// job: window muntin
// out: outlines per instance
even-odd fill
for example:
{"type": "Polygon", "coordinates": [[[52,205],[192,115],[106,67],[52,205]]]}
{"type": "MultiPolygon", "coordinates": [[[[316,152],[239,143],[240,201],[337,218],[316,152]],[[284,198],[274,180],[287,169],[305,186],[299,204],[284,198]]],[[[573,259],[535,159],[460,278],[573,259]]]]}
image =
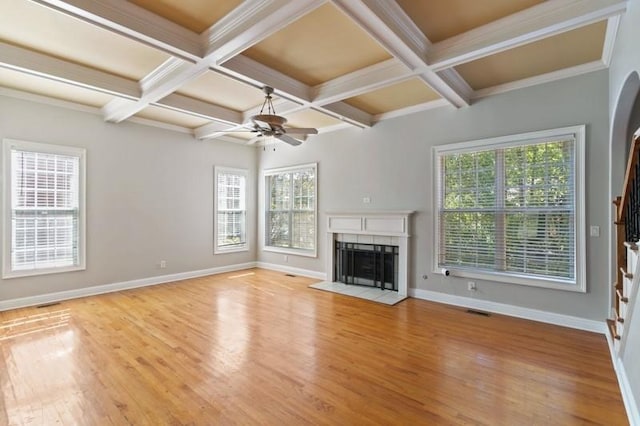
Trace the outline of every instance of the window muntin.
{"type": "Polygon", "coordinates": [[[317,208],[316,204],[317,182],[317,166],[313,164],[282,169],[265,171],[265,249],[269,250],[284,251],[311,256],[316,256],[316,224],[317,208]]]}
{"type": "Polygon", "coordinates": [[[84,269],[84,163],[85,153],[83,149],[18,141],[5,140],[3,144],[5,163],[5,234],[5,249],[3,274],[4,278],[84,269]]]}
{"type": "Polygon", "coordinates": [[[235,251],[243,251],[248,249],[246,225],[247,171],[242,169],[235,169],[223,167],[215,167],[215,188],[216,193],[215,204],[215,253],[235,251]]]}
{"type": "Polygon", "coordinates": [[[435,156],[437,174],[436,203],[438,210],[435,229],[438,236],[436,251],[436,263],[439,268],[445,267],[457,270],[461,276],[470,276],[508,282],[584,291],[584,242],[582,238],[584,226],[583,187],[583,164],[584,126],[436,147],[435,156]]]}

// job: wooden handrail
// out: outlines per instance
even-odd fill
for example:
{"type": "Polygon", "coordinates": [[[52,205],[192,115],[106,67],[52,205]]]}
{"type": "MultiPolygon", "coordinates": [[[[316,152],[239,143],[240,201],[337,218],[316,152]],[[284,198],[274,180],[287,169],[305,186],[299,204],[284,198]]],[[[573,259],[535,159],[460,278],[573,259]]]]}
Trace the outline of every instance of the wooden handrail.
{"type": "Polygon", "coordinates": [[[633,172],[638,162],[640,149],[640,136],[634,138],[631,149],[629,154],[623,187],[623,194],[621,198],[619,208],[617,212],[617,221],[619,222],[624,220],[624,215],[627,205],[631,187],[633,184],[633,172]]]}

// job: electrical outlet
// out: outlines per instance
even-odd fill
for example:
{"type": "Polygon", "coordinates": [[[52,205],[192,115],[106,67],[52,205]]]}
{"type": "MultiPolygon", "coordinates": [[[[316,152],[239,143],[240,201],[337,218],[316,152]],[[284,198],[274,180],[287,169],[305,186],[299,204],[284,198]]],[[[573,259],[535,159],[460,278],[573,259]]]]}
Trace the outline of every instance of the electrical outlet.
{"type": "Polygon", "coordinates": [[[161,270],[162,269],[166,268],[166,260],[162,260],[159,262],[159,266],[161,270]]]}
{"type": "Polygon", "coordinates": [[[476,283],[474,281],[470,281],[466,284],[468,284],[468,290],[471,291],[475,291],[477,290],[476,283]]]}
{"type": "Polygon", "coordinates": [[[284,262],[288,262],[288,255],[284,255],[284,262]]]}
{"type": "Polygon", "coordinates": [[[367,196],[368,197],[363,197],[363,202],[364,204],[368,204],[371,203],[371,198],[367,196]]]}
{"type": "Polygon", "coordinates": [[[595,225],[591,225],[593,226],[590,226],[590,236],[593,237],[599,237],[600,235],[600,227],[595,225]]]}

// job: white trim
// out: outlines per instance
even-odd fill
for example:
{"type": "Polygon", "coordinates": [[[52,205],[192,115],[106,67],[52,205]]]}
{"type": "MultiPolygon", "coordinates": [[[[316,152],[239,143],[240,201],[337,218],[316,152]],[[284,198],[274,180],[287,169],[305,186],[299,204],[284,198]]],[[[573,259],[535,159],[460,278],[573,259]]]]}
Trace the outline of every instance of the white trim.
{"type": "Polygon", "coordinates": [[[294,1],[286,0],[246,0],[226,15],[201,34],[201,44],[205,46],[205,57],[214,56],[216,63],[223,63],[243,51],[265,39],[283,27],[287,26],[322,5],[325,0],[298,0],[294,1]]]}
{"type": "Polygon", "coordinates": [[[388,119],[402,116],[424,111],[452,105],[450,103],[450,102],[444,99],[440,98],[435,100],[411,106],[388,112],[379,114],[373,116],[373,121],[377,122],[388,119]]]}
{"type": "Polygon", "coordinates": [[[306,277],[313,278],[321,280],[326,280],[326,273],[322,272],[287,266],[283,265],[264,262],[256,262],[256,267],[259,268],[266,269],[274,271],[283,272],[306,277]]]}
{"type": "Polygon", "coordinates": [[[632,388],[627,375],[625,367],[620,358],[614,362],[615,369],[619,384],[622,397],[629,421],[631,426],[640,426],[640,410],[635,401],[632,388]]]}
{"type": "Polygon", "coordinates": [[[261,178],[264,186],[264,193],[260,209],[264,223],[261,241],[261,250],[266,251],[317,258],[318,244],[318,186],[319,182],[318,169],[318,162],[263,170],[261,174],[261,178]],[[272,246],[268,246],[266,240],[267,225],[266,216],[267,211],[266,207],[268,202],[267,195],[268,188],[266,182],[267,177],[283,173],[292,172],[298,170],[308,169],[313,167],[314,173],[314,199],[315,231],[314,246],[313,250],[308,250],[296,248],[272,246]]]}
{"type": "Polygon", "coordinates": [[[214,166],[213,198],[214,202],[213,208],[214,212],[213,223],[213,236],[214,254],[222,254],[248,251],[250,246],[248,229],[249,230],[247,218],[248,214],[247,208],[249,204],[248,199],[249,171],[246,169],[221,166],[214,166]],[[238,175],[244,177],[244,222],[245,242],[242,244],[236,245],[229,247],[218,247],[218,175],[220,172],[238,175]]]}
{"type": "Polygon", "coordinates": [[[494,86],[478,90],[473,95],[473,99],[477,99],[516,90],[534,86],[576,76],[606,69],[608,67],[600,60],[596,60],[591,62],[551,72],[532,77],[519,80],[494,86]]]}
{"type": "Polygon", "coordinates": [[[183,95],[177,93],[173,93],[163,98],[159,101],[151,104],[156,106],[209,120],[213,120],[231,124],[232,125],[237,125],[242,122],[242,114],[236,111],[183,95]]]}
{"type": "Polygon", "coordinates": [[[470,102],[467,94],[458,92],[456,88],[448,85],[446,81],[431,68],[427,62],[427,53],[432,44],[396,2],[370,2],[363,0],[331,0],[333,4],[348,16],[374,39],[397,59],[412,70],[422,70],[417,77],[428,85],[443,98],[456,107],[468,106],[470,102]]]}
{"type": "Polygon", "coordinates": [[[150,46],[192,62],[198,60],[201,56],[201,40],[199,35],[171,21],[130,2],[118,1],[59,0],[34,0],[34,2],[90,24],[123,36],[131,40],[150,46]]]}
{"type": "Polygon", "coordinates": [[[621,18],[619,14],[608,19],[603,49],[602,57],[602,61],[605,66],[609,67],[613,53],[614,47],[621,18]]]}
{"type": "Polygon", "coordinates": [[[311,88],[313,102],[317,105],[332,103],[356,96],[407,80],[413,77],[414,73],[394,57],[385,61],[360,69],[326,82],[322,83],[311,88]]]}
{"type": "Polygon", "coordinates": [[[605,333],[614,370],[616,374],[621,394],[626,411],[630,426],[640,426],[640,409],[636,403],[633,393],[622,359],[618,355],[615,346],[615,344],[609,332],[605,333]]]}
{"type": "Polygon", "coordinates": [[[544,2],[511,15],[434,44],[428,55],[432,69],[438,71],[472,61],[548,37],[588,25],[623,13],[626,9],[626,0],[555,0],[548,2],[544,2]]]}
{"type": "Polygon", "coordinates": [[[0,311],[56,302],[78,298],[103,294],[137,288],[150,286],[205,276],[228,272],[248,269],[256,267],[256,262],[246,262],[248,263],[230,265],[174,274],[158,276],[83,288],[33,296],[0,301],[0,311]]]}
{"type": "MultiPolygon", "coordinates": [[[[585,175],[586,125],[578,125],[561,128],[544,130],[448,144],[432,147],[432,181],[434,186],[432,204],[434,211],[437,209],[439,201],[440,167],[438,159],[440,155],[449,153],[472,152],[479,150],[497,149],[532,143],[564,135],[574,135],[575,139],[574,151],[575,155],[574,183],[575,201],[575,253],[576,269],[575,284],[565,284],[558,280],[547,280],[496,271],[466,270],[461,269],[456,271],[457,276],[483,279],[515,284],[587,293],[586,258],[585,175]]],[[[435,244],[432,259],[434,270],[438,269],[440,232],[437,212],[433,215],[432,226],[435,244]]]]}
{"type": "Polygon", "coordinates": [[[34,76],[114,96],[132,99],[137,99],[142,93],[136,81],[132,80],[82,65],[71,62],[42,53],[32,51],[22,47],[0,42],[0,68],[4,68],[25,74],[34,76]]]}
{"type": "MultiPolygon", "coordinates": [[[[89,106],[74,102],[62,100],[42,95],[35,94],[14,89],[4,88],[0,87],[0,96],[12,98],[57,107],[75,111],[83,112],[102,117],[102,113],[100,108],[89,106]]],[[[138,117],[131,117],[126,121],[143,125],[172,131],[192,135],[194,135],[194,131],[190,128],[166,123],[150,119],[138,117]]]]}
{"type": "Polygon", "coordinates": [[[489,312],[546,323],[561,326],[603,334],[607,334],[608,330],[605,322],[593,320],[561,314],[489,301],[448,294],[434,291],[411,288],[409,291],[410,296],[420,299],[462,307],[476,309],[489,312]]]}
{"type": "Polygon", "coordinates": [[[2,175],[3,183],[3,198],[2,202],[3,208],[3,218],[2,222],[3,236],[2,246],[4,252],[2,258],[2,275],[3,279],[77,271],[86,270],[86,218],[87,214],[86,203],[86,149],[73,146],[10,139],[6,138],[2,142],[2,162],[4,170],[2,175]],[[47,153],[77,157],[78,161],[78,243],[78,253],[77,264],[71,266],[25,270],[11,270],[12,229],[10,213],[12,212],[11,188],[13,184],[13,171],[11,165],[11,152],[12,148],[40,153],[47,153]]]}

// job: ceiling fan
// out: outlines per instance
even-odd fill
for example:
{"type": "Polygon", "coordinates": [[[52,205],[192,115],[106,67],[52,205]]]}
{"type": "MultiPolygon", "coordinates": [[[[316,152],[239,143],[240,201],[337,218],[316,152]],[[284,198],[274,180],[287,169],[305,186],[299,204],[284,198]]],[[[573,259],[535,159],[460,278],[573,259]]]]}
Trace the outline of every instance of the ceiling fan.
{"type": "Polygon", "coordinates": [[[276,114],[272,101],[273,88],[269,86],[264,86],[263,91],[265,94],[265,99],[259,114],[250,117],[250,123],[247,130],[235,130],[232,132],[245,131],[259,134],[257,138],[253,138],[249,143],[256,143],[260,137],[273,137],[294,146],[300,145],[302,141],[288,135],[295,134],[305,135],[318,133],[317,129],[313,128],[305,128],[283,127],[287,122],[286,118],[276,114]]]}

